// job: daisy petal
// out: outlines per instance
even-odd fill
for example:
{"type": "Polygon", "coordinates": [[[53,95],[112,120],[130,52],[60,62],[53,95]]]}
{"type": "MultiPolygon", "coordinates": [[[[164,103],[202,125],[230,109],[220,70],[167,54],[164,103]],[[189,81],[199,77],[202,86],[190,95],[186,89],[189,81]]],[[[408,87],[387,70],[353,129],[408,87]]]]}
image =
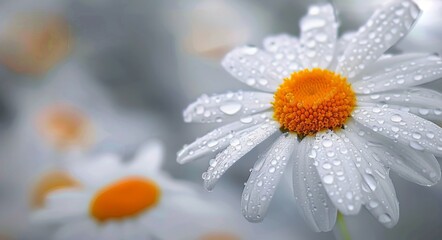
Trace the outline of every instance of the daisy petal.
{"type": "MultiPolygon", "coordinates": [[[[67,240],[86,239],[93,240],[91,239],[102,240],[99,235],[99,228],[90,220],[85,219],[87,220],[83,221],[79,221],[72,223],[70,223],[60,227],[55,233],[53,237],[54,240],[67,240]]],[[[118,238],[114,238],[110,240],[115,240],[118,238]]]]}
{"type": "Polygon", "coordinates": [[[386,91],[399,88],[403,88],[416,86],[436,80],[442,77],[442,58],[435,56],[428,56],[392,66],[384,71],[380,72],[376,75],[374,75],[370,78],[363,81],[358,81],[353,84],[353,88],[357,94],[367,94],[386,91]]]}
{"type": "Polygon", "coordinates": [[[416,115],[420,117],[436,123],[440,126],[442,124],[441,119],[442,121],[442,107],[434,109],[424,108],[418,107],[420,108],[414,107],[403,107],[399,106],[389,105],[390,108],[398,109],[402,111],[408,112],[412,114],[416,115]]]}
{"type": "Polygon", "coordinates": [[[135,157],[128,166],[128,169],[132,172],[139,172],[144,173],[153,172],[157,172],[161,167],[163,159],[164,151],[163,145],[159,141],[153,140],[144,145],[137,153],[135,157]]]}
{"type": "Polygon", "coordinates": [[[408,147],[398,143],[392,142],[388,139],[384,137],[366,129],[362,129],[353,122],[351,122],[346,126],[354,132],[358,132],[359,134],[364,136],[364,138],[368,143],[372,153],[372,157],[378,161],[380,161],[386,166],[390,168],[400,176],[414,183],[426,186],[430,186],[435,184],[441,179],[441,171],[440,166],[436,158],[431,154],[423,152],[418,152],[413,150],[408,147]]]}
{"type": "Polygon", "coordinates": [[[382,163],[372,156],[374,156],[369,145],[367,143],[360,141],[362,140],[353,129],[347,129],[343,131],[345,136],[350,140],[347,145],[354,154],[360,156],[356,165],[361,177],[363,201],[366,207],[375,218],[384,225],[390,228],[397,224],[399,217],[399,206],[394,187],[389,177],[389,173],[382,163]]]}
{"type": "Polygon", "coordinates": [[[388,92],[376,94],[366,95],[361,95],[357,96],[357,102],[369,102],[381,104],[395,105],[407,107],[421,107],[431,109],[439,109],[442,105],[442,94],[438,92],[429,89],[421,88],[409,88],[405,89],[393,90],[388,92]]]}
{"type": "Polygon", "coordinates": [[[297,145],[297,136],[294,134],[288,134],[288,133],[280,136],[271,147],[255,164],[243,192],[241,204],[244,217],[251,222],[259,222],[263,220],[267,212],[268,207],[280,180],[286,168],[287,162],[297,145]]]}
{"type": "Polygon", "coordinates": [[[307,156],[312,148],[314,139],[309,137],[305,137],[298,146],[297,153],[291,157],[295,157],[293,169],[293,189],[296,201],[301,213],[310,227],[317,232],[326,232],[332,230],[335,224],[337,215],[337,211],[335,207],[328,197],[317,171],[310,158],[307,156]]]}
{"type": "Polygon", "coordinates": [[[194,103],[190,104],[184,111],[183,114],[185,122],[199,122],[208,123],[221,122],[225,120],[234,119],[245,115],[257,113],[271,108],[271,103],[273,100],[273,95],[271,94],[259,92],[241,92],[229,93],[211,96],[203,95],[197,99],[194,103]]]}
{"type": "Polygon", "coordinates": [[[302,64],[299,58],[300,54],[300,44],[297,38],[293,36],[286,34],[278,34],[280,35],[271,36],[264,39],[263,44],[265,50],[273,55],[273,65],[278,66],[276,70],[279,75],[280,81],[280,84],[284,78],[290,76],[291,73],[302,69],[302,64]]]}
{"type": "Polygon", "coordinates": [[[414,2],[407,0],[403,1],[394,1],[383,8],[376,11],[366,24],[359,29],[357,35],[349,45],[340,59],[336,71],[341,74],[348,77],[351,82],[366,66],[375,61],[387,50],[406,34],[412,26],[415,20],[419,17],[420,11],[418,7],[414,2]]]}
{"type": "Polygon", "coordinates": [[[210,161],[210,165],[206,173],[203,174],[203,178],[205,181],[205,185],[206,189],[211,190],[214,186],[218,180],[234,163],[251,150],[274,133],[279,130],[279,124],[272,122],[262,124],[250,133],[244,135],[239,138],[232,139],[229,146],[225,150],[218,154],[215,158],[210,161]]]}
{"type": "Polygon", "coordinates": [[[52,209],[62,208],[65,210],[69,208],[76,209],[81,209],[89,204],[90,199],[90,195],[82,189],[77,189],[73,188],[71,189],[62,189],[56,190],[50,193],[45,200],[45,207],[52,209]]]}
{"type": "Polygon", "coordinates": [[[222,61],[222,66],[231,74],[239,80],[250,86],[264,91],[273,92],[277,89],[281,80],[278,75],[273,64],[272,56],[268,53],[251,46],[243,46],[235,49],[228,53],[222,61]]]}
{"type": "Polygon", "coordinates": [[[230,140],[235,136],[244,132],[248,132],[254,129],[255,126],[268,120],[272,118],[272,114],[273,113],[269,112],[245,117],[236,122],[234,122],[216,129],[212,131],[188,145],[184,146],[182,150],[177,154],[177,162],[181,164],[187,163],[212,153],[216,153],[219,151],[223,150],[230,144],[230,140]]]}
{"type": "Polygon", "coordinates": [[[360,74],[361,78],[355,79],[355,83],[356,82],[367,79],[372,78],[373,75],[379,75],[380,72],[385,72],[390,70],[392,66],[397,65],[416,60],[430,56],[430,54],[426,53],[403,53],[405,54],[394,55],[386,54],[382,55],[379,59],[366,67],[360,74]]]}
{"type": "Polygon", "coordinates": [[[383,107],[371,106],[366,106],[355,109],[352,115],[355,120],[364,126],[381,135],[410,147],[417,151],[427,151],[438,156],[442,156],[442,128],[431,122],[412,114],[395,109],[383,107]]]}
{"type": "Polygon", "coordinates": [[[327,68],[333,59],[337,34],[337,25],[333,8],[331,4],[326,4],[322,5],[314,5],[310,7],[307,15],[301,19],[300,25],[301,31],[301,35],[300,40],[303,47],[301,54],[303,62],[304,68],[312,68],[316,67],[323,68],[327,68]]]}
{"type": "Polygon", "coordinates": [[[344,52],[347,47],[351,42],[354,37],[356,37],[356,32],[346,32],[339,38],[336,44],[336,50],[335,55],[337,56],[341,56],[344,52]]]}
{"type": "Polygon", "coordinates": [[[324,186],[330,199],[339,210],[341,212],[346,215],[358,214],[361,206],[361,200],[360,177],[352,159],[354,156],[349,152],[345,142],[341,138],[331,131],[327,131],[329,132],[317,134],[313,147],[309,156],[314,158],[314,163],[324,186]]]}

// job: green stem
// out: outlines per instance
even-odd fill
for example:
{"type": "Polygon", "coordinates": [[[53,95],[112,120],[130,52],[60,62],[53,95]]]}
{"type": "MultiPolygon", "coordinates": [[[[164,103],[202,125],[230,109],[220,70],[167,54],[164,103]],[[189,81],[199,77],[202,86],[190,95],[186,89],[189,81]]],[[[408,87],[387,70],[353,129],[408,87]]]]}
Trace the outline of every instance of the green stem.
{"type": "Polygon", "coordinates": [[[351,240],[351,236],[348,230],[345,220],[344,215],[342,213],[338,211],[337,220],[338,227],[343,240],[351,240]]]}

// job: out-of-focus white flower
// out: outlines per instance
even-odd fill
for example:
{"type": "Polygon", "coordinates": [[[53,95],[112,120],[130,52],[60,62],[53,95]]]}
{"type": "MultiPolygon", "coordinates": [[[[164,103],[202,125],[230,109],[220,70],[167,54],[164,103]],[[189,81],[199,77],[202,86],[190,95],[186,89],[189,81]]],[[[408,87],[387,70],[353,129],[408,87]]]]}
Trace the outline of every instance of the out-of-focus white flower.
{"type": "Polygon", "coordinates": [[[157,140],[146,143],[131,161],[127,162],[114,154],[104,154],[94,157],[71,162],[66,171],[81,184],[77,187],[72,187],[54,191],[48,195],[42,209],[36,211],[32,216],[33,221],[36,225],[45,224],[55,224],[59,227],[54,235],[54,239],[83,239],[87,240],[104,239],[196,239],[204,240],[222,238],[229,239],[244,239],[250,231],[240,228],[241,224],[230,216],[232,212],[223,207],[223,203],[215,204],[206,201],[194,190],[194,186],[187,183],[171,179],[161,168],[163,151],[162,146],[157,140]]]}
{"type": "MultiPolygon", "coordinates": [[[[244,16],[241,11],[244,7],[243,4],[233,1],[229,1],[209,0],[210,1],[190,1],[185,3],[181,3],[181,7],[177,12],[173,12],[173,27],[178,39],[178,47],[183,49],[187,52],[197,56],[220,59],[233,47],[244,43],[259,31],[259,28],[263,28],[262,24],[255,24],[256,19],[251,16],[244,16]]],[[[257,6],[247,5],[248,8],[257,6]]]]}
{"type": "Polygon", "coordinates": [[[103,90],[78,62],[74,61],[66,64],[56,71],[40,85],[30,85],[22,86],[11,95],[15,98],[10,99],[16,112],[12,126],[2,137],[2,169],[1,173],[4,185],[9,188],[4,190],[9,199],[2,204],[2,213],[0,217],[0,231],[5,228],[9,230],[16,236],[28,228],[26,220],[30,211],[41,207],[44,197],[55,189],[78,184],[70,175],[65,172],[66,163],[72,158],[90,153],[109,152],[110,150],[123,154],[131,151],[141,143],[152,137],[161,137],[164,129],[160,123],[159,117],[152,113],[141,113],[128,109],[124,109],[113,103],[103,90]]]}
{"type": "Polygon", "coordinates": [[[217,129],[183,148],[178,154],[178,162],[185,163],[210,155],[215,156],[210,162],[209,170],[203,174],[206,189],[212,189],[220,177],[238,160],[269,137],[278,135],[277,139],[263,156],[256,162],[242,195],[242,212],[249,221],[258,222],[263,220],[280,179],[288,165],[292,166],[294,194],[300,209],[309,225],[316,231],[330,231],[335,224],[337,210],[347,215],[357,214],[363,204],[385,227],[393,227],[399,219],[399,206],[389,174],[390,168],[406,179],[425,186],[434,185],[441,177],[440,167],[435,157],[442,155],[442,129],[432,122],[441,119],[442,94],[434,91],[416,86],[442,78],[442,58],[433,55],[413,53],[392,56],[383,54],[408,32],[421,13],[414,1],[392,1],[378,10],[357,32],[344,34],[341,38],[337,38],[337,23],[333,7],[328,4],[311,6],[300,24],[301,30],[300,39],[284,34],[269,37],[264,40],[264,51],[252,46],[240,47],[227,54],[222,63],[226,70],[242,82],[263,92],[239,92],[210,96],[204,95],[184,111],[185,122],[219,123],[236,120],[217,129]]]}
{"type": "Polygon", "coordinates": [[[20,0],[2,4],[2,14],[0,26],[0,62],[9,69],[17,73],[35,76],[40,76],[45,74],[60,63],[71,51],[73,44],[73,39],[69,24],[62,14],[60,14],[63,5],[54,1],[49,1],[45,0],[39,4],[34,4],[30,1],[26,1],[20,0]]]}

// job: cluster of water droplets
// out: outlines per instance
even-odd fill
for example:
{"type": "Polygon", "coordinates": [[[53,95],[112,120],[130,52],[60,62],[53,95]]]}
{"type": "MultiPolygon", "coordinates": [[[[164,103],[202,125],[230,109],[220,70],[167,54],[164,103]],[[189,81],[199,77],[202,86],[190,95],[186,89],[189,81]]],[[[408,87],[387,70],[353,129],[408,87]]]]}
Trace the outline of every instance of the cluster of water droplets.
{"type": "Polygon", "coordinates": [[[212,189],[217,181],[234,163],[251,150],[274,133],[279,130],[279,124],[273,121],[269,121],[268,123],[264,123],[260,125],[256,126],[256,128],[246,134],[241,135],[239,138],[232,138],[228,147],[217,155],[214,159],[210,160],[209,165],[207,172],[203,173],[202,177],[205,182],[205,186],[208,190],[212,189]]]}
{"type": "Polygon", "coordinates": [[[297,143],[296,135],[287,133],[280,136],[266,153],[258,159],[251,171],[251,173],[248,181],[245,185],[244,191],[242,197],[242,210],[243,214],[249,221],[258,222],[262,220],[266,212],[274,193],[286,167],[287,163],[290,158],[297,143]]]}
{"type": "Polygon", "coordinates": [[[388,49],[408,32],[415,20],[418,18],[420,11],[414,2],[406,0],[408,1],[395,1],[385,8],[379,9],[367,22],[364,26],[360,28],[356,36],[348,47],[345,52],[338,60],[338,66],[337,71],[350,78],[350,81],[369,64],[375,61],[388,49]]]}
{"type": "MultiPolygon", "coordinates": [[[[227,71],[239,80],[250,86],[254,87],[261,90],[271,92],[275,91],[281,82],[280,74],[274,66],[274,61],[271,54],[261,50],[254,46],[243,46],[235,49],[228,53],[221,63],[227,71]]],[[[282,73],[284,69],[280,69],[282,73]]]]}
{"type": "Polygon", "coordinates": [[[361,179],[361,188],[362,200],[366,208],[382,223],[387,226],[391,226],[395,224],[399,215],[399,209],[394,187],[389,177],[389,170],[377,155],[372,151],[372,147],[366,139],[368,132],[357,127],[353,124],[351,125],[341,134],[341,138],[348,141],[349,150],[354,156],[354,162],[361,179]],[[392,217],[392,216],[394,216],[394,222],[392,217]]]}
{"type": "Polygon", "coordinates": [[[383,106],[365,107],[357,108],[352,114],[355,120],[376,132],[394,141],[407,145],[417,151],[424,151],[424,150],[436,155],[442,155],[442,129],[438,126],[415,115],[406,112],[391,108],[387,105],[381,105],[383,106]]]}
{"type": "Polygon", "coordinates": [[[355,82],[353,86],[356,92],[360,94],[367,94],[391,90],[394,89],[409,87],[423,84],[438,79],[442,77],[442,59],[437,56],[427,56],[386,67],[381,70],[374,73],[373,76],[367,77],[362,81],[355,82]]]}
{"type": "Polygon", "coordinates": [[[417,115],[429,120],[439,120],[442,115],[442,94],[428,89],[420,88],[410,88],[406,89],[402,89],[386,92],[374,94],[364,95],[358,95],[356,100],[360,103],[367,103],[388,104],[392,108],[398,109],[405,112],[409,112],[413,114],[417,115]]]}
{"type": "Polygon", "coordinates": [[[229,144],[234,143],[239,139],[241,135],[247,134],[263,123],[269,122],[272,117],[272,113],[268,112],[266,113],[256,114],[242,117],[237,121],[221,127],[214,130],[202,137],[197,139],[192,143],[183,147],[181,151],[178,152],[177,157],[177,161],[180,163],[185,163],[202,157],[212,153],[213,154],[225,149],[229,144]]]}
{"type": "MultiPolygon", "coordinates": [[[[421,185],[429,186],[439,182],[441,173],[439,164],[434,156],[430,153],[418,152],[405,145],[399,143],[395,143],[388,139],[369,130],[358,130],[358,136],[364,139],[366,143],[367,152],[369,152],[371,158],[396,172],[399,175],[408,180],[421,185]]],[[[348,126],[355,129],[354,123],[348,126]]],[[[434,135],[430,135],[431,138],[434,135]]]]}
{"type": "Polygon", "coordinates": [[[336,220],[336,209],[330,200],[326,192],[316,168],[313,164],[311,157],[316,157],[316,151],[312,156],[310,150],[311,151],[313,143],[313,138],[308,137],[303,139],[298,147],[294,163],[293,174],[293,188],[295,199],[306,221],[317,231],[330,231],[333,227],[336,220]]]}
{"type": "Polygon", "coordinates": [[[299,58],[302,56],[300,46],[298,39],[294,37],[287,34],[280,34],[275,36],[271,36],[264,39],[263,43],[264,49],[268,52],[272,54],[272,60],[271,64],[278,76],[281,80],[289,76],[293,72],[298,71],[302,69],[301,62],[299,58]]]}
{"type": "Polygon", "coordinates": [[[301,57],[300,57],[305,67],[317,67],[326,68],[330,63],[332,61],[335,49],[335,44],[337,36],[337,25],[333,8],[329,3],[324,5],[314,5],[309,8],[308,15],[302,18],[300,23],[301,31],[301,46],[303,49],[301,57]]]}
{"type": "Polygon", "coordinates": [[[271,108],[271,101],[274,99],[272,94],[257,92],[244,92],[240,91],[234,93],[229,91],[229,93],[211,96],[203,95],[185,109],[183,114],[185,122],[196,122],[211,123],[215,122],[219,123],[225,120],[238,118],[240,116],[257,113],[271,108]]]}
{"type": "Polygon", "coordinates": [[[353,214],[358,212],[359,210],[361,198],[360,189],[360,180],[352,160],[353,157],[345,145],[346,143],[334,133],[331,130],[326,133],[317,135],[312,148],[308,156],[313,163],[315,165],[323,184],[331,200],[340,211],[346,214],[353,214]]]}

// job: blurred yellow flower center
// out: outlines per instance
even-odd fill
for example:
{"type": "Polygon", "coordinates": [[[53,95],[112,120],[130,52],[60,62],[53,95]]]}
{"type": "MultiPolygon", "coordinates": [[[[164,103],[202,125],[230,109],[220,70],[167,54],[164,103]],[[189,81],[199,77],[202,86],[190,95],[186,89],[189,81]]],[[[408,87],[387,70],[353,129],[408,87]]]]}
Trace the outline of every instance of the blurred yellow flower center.
{"type": "Polygon", "coordinates": [[[159,201],[161,192],[160,189],[156,183],[150,180],[136,177],[131,177],[119,181],[106,187],[97,193],[97,194],[92,201],[90,207],[90,214],[96,221],[101,222],[112,220],[120,220],[125,218],[134,217],[151,208],[157,205],[159,201]]]}
{"type": "Polygon", "coordinates": [[[218,232],[214,232],[216,233],[210,233],[203,236],[198,240],[240,240],[240,238],[232,234],[228,233],[218,232]]]}
{"type": "Polygon", "coordinates": [[[31,194],[31,198],[30,199],[31,203],[31,207],[35,208],[39,208],[43,207],[46,198],[48,194],[56,190],[73,187],[78,187],[79,183],[72,178],[68,173],[61,171],[51,171],[45,174],[37,181],[31,194]]]}
{"type": "Polygon", "coordinates": [[[346,121],[350,115],[356,103],[356,96],[346,78],[329,70],[316,68],[312,69],[307,69],[292,73],[292,75],[284,80],[275,93],[273,105],[274,111],[274,118],[280,123],[283,130],[294,132],[302,136],[313,134],[323,130],[341,127],[346,121]]]}
{"type": "Polygon", "coordinates": [[[42,113],[40,125],[43,134],[59,148],[66,148],[70,146],[77,145],[86,145],[90,139],[91,133],[90,135],[89,123],[85,116],[78,111],[72,107],[68,106],[57,106],[47,110],[42,113]]]}
{"type": "Polygon", "coordinates": [[[15,72],[36,75],[44,74],[64,58],[69,53],[72,43],[71,31],[67,22],[64,18],[58,16],[45,13],[27,13],[29,14],[19,16],[9,25],[0,38],[0,61],[5,65],[15,72]]]}

